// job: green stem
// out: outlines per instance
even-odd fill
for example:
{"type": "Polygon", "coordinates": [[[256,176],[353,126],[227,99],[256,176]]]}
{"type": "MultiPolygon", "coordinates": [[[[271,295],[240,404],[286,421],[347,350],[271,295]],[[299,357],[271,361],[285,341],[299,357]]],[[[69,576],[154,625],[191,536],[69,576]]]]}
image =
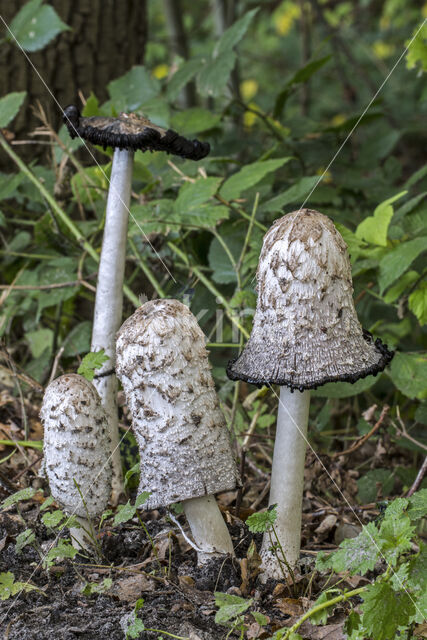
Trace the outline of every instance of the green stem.
{"type": "Polygon", "coordinates": [[[240,271],[243,261],[249,242],[250,237],[254,223],[259,201],[259,192],[257,192],[255,198],[254,204],[253,206],[249,224],[245,238],[244,243],[239,259],[237,263],[237,270],[239,274],[239,281],[240,279],[240,271]]]}
{"type": "MultiPolygon", "coordinates": [[[[3,135],[0,135],[0,144],[6,152],[12,159],[24,174],[36,187],[58,217],[66,226],[78,242],[95,261],[98,265],[100,259],[98,254],[94,248],[86,241],[83,235],[74,223],[57,203],[53,197],[46,188],[30,170],[17,154],[14,152],[6,141],[3,135]]],[[[137,296],[124,284],[123,290],[128,299],[137,307],[141,306],[137,296]]]]}
{"type": "Polygon", "coordinates": [[[233,268],[235,270],[238,287],[239,290],[241,290],[241,282],[239,268],[240,270],[239,264],[235,260],[228,246],[225,242],[220,234],[215,230],[217,229],[212,228],[211,231],[222,247],[230,261],[233,268]]]}
{"type": "Polygon", "coordinates": [[[313,615],[324,609],[328,608],[359,594],[366,590],[367,586],[364,586],[342,594],[332,599],[318,605],[314,607],[308,611],[291,627],[287,631],[283,638],[285,640],[290,637],[292,633],[296,631],[303,623],[313,615]]]}
{"type": "Polygon", "coordinates": [[[248,339],[249,335],[245,328],[241,325],[228,302],[220,292],[201,271],[196,265],[191,264],[186,254],[171,242],[168,242],[169,248],[181,258],[187,266],[198,278],[205,286],[218,300],[223,306],[231,322],[241,331],[244,336],[248,339]]]}
{"type": "MultiPolygon", "coordinates": [[[[215,194],[215,198],[220,202],[226,206],[232,211],[249,221],[251,220],[251,215],[247,214],[242,208],[233,206],[230,202],[226,200],[219,194],[215,194]]],[[[254,219],[253,223],[263,231],[265,232],[267,231],[267,227],[258,221],[259,220],[254,219]]]]}
{"type": "Polygon", "coordinates": [[[176,639],[179,640],[191,640],[187,637],[179,636],[164,630],[151,628],[145,628],[145,631],[150,632],[162,634],[176,639]]]}
{"type": "Polygon", "coordinates": [[[143,259],[136,246],[135,243],[131,237],[129,237],[128,240],[131,248],[134,254],[138,264],[141,269],[160,298],[164,298],[167,297],[164,291],[143,259]]]}

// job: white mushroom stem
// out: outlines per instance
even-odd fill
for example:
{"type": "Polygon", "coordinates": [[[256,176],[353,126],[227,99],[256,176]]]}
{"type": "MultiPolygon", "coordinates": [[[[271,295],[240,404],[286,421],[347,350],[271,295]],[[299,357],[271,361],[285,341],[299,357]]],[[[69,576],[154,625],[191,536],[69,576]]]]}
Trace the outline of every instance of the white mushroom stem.
{"type": "MultiPolygon", "coordinates": [[[[300,550],[303,488],[305,456],[310,397],[310,391],[296,391],[292,392],[285,386],[281,387],[272,469],[269,505],[277,504],[277,518],[274,527],[288,565],[293,568],[299,560],[300,550]]],[[[271,544],[270,535],[265,533],[261,552],[263,572],[260,579],[264,582],[269,578],[283,579],[284,572],[287,573],[281,550],[271,551],[271,544]]],[[[278,541],[272,535],[273,543],[278,541]]]]}
{"type": "MultiPolygon", "coordinates": [[[[116,149],[114,153],[107,203],[104,233],[99,266],[92,337],[91,351],[104,350],[109,359],[97,373],[102,373],[115,367],[116,358],[115,347],[115,335],[121,323],[123,300],[123,286],[126,250],[126,246],[133,162],[134,152],[116,149]]],[[[113,475],[112,486],[112,500],[114,505],[123,489],[123,483],[119,444],[117,397],[117,377],[112,373],[104,377],[95,378],[93,382],[106,412],[108,419],[111,443],[113,475]]]]}
{"type": "Polygon", "coordinates": [[[189,499],[182,502],[183,508],[195,542],[198,549],[198,565],[203,565],[211,559],[218,556],[223,556],[226,554],[234,555],[233,547],[229,532],[213,494],[200,497],[189,499]]]}
{"type": "Polygon", "coordinates": [[[93,548],[96,535],[92,523],[85,518],[74,515],[74,517],[80,525],[80,528],[70,526],[69,531],[73,547],[79,550],[91,551],[93,548]]]}

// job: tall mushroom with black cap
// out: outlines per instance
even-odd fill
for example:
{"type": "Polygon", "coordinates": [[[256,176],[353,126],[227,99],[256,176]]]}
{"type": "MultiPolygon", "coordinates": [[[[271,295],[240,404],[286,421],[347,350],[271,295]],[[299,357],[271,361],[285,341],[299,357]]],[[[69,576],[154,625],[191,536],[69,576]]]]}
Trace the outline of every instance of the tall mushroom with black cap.
{"type": "Polygon", "coordinates": [[[104,349],[109,359],[99,371],[94,383],[99,393],[109,419],[113,464],[113,501],[115,502],[122,489],[122,475],[119,446],[117,404],[117,380],[113,372],[115,361],[115,334],[120,325],[122,317],[123,285],[126,250],[126,244],[134,152],[139,149],[143,151],[162,151],[193,160],[200,160],[210,152],[209,144],[194,140],[188,140],[171,130],[165,130],[155,125],[143,116],[131,113],[120,113],[117,118],[96,116],[90,117],[82,117],[77,107],[71,104],[64,109],[64,121],[72,138],[79,137],[105,148],[109,146],[115,149],[113,159],[107,203],[104,233],[98,274],[91,348],[92,352],[104,349]]]}
{"type": "Polygon", "coordinates": [[[122,383],[132,418],[132,424],[139,447],[141,472],[139,492],[147,491],[151,494],[143,509],[152,509],[181,501],[198,550],[198,563],[203,564],[216,555],[233,554],[232,542],[226,525],[214,497],[213,493],[235,489],[238,476],[231,449],[229,436],[219,404],[210,370],[204,335],[191,311],[179,301],[163,299],[147,302],[125,321],[117,335],[117,374],[122,383]]]}
{"type": "MultiPolygon", "coordinates": [[[[353,382],[368,375],[374,375],[383,370],[394,355],[378,338],[374,341],[370,333],[361,328],[354,305],[351,267],[346,244],[330,219],[315,210],[303,209],[288,214],[276,221],[265,235],[257,272],[257,287],[258,297],[252,332],[244,350],[236,360],[229,363],[226,374],[233,380],[240,379],[259,386],[277,384],[281,386],[275,445],[274,450],[269,504],[278,504],[276,528],[281,545],[290,566],[295,566],[299,558],[303,480],[310,395],[310,390],[329,382],[340,381],[353,382]]],[[[282,577],[281,568],[268,542],[264,540],[262,552],[264,570],[263,579],[282,577]]]]}
{"type": "Polygon", "coordinates": [[[111,490],[111,469],[110,446],[107,417],[98,394],[91,382],[76,374],[65,374],[51,382],[46,389],[40,414],[44,428],[44,466],[49,482],[51,494],[69,516],[75,516],[81,527],[70,527],[73,546],[79,549],[90,547],[94,533],[92,520],[101,514],[107,506],[111,490]]]}

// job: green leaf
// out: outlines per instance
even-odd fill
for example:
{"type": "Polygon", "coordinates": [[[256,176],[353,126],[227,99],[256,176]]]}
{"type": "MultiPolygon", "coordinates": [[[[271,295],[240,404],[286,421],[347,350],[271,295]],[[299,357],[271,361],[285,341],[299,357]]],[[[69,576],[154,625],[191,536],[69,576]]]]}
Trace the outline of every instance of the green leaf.
{"type": "Polygon", "coordinates": [[[421,326],[427,324],[427,282],[424,281],[411,293],[408,300],[409,304],[409,308],[414,314],[417,318],[421,326]]]}
{"type": "Polygon", "coordinates": [[[365,473],[362,477],[357,480],[358,492],[358,497],[361,503],[364,504],[377,500],[378,488],[379,483],[383,497],[387,497],[393,489],[394,485],[394,478],[393,471],[386,469],[374,469],[365,473]]]}
{"type": "Polygon", "coordinates": [[[319,557],[319,562],[316,562],[316,568],[323,571],[328,568],[333,570],[338,573],[348,570],[351,575],[358,574],[363,575],[374,568],[379,556],[380,551],[379,546],[379,533],[374,523],[370,522],[365,526],[357,537],[349,539],[345,539],[340,545],[337,551],[333,552],[325,558],[323,555],[319,557]]]}
{"type": "MultiPolygon", "coordinates": [[[[236,271],[227,253],[217,238],[214,238],[210,246],[208,256],[209,264],[213,271],[212,277],[215,282],[222,284],[236,282],[236,271]]],[[[227,226],[223,225],[221,228],[223,240],[227,246],[229,251],[236,263],[239,258],[244,240],[241,228],[236,228],[231,225],[227,226]]]]}
{"type": "Polygon", "coordinates": [[[148,499],[151,495],[150,492],[144,491],[136,497],[135,504],[135,508],[137,509],[143,505],[148,499]]]}
{"type": "Polygon", "coordinates": [[[270,508],[264,511],[257,513],[253,514],[247,518],[246,523],[249,529],[253,533],[264,533],[268,531],[274,524],[277,518],[277,505],[274,505],[274,508],[270,508]]]}
{"type": "Polygon", "coordinates": [[[28,583],[15,582],[15,578],[13,572],[8,572],[4,573],[0,573],[0,600],[6,600],[12,596],[17,594],[21,591],[29,591],[37,589],[37,587],[28,583]]]}
{"type": "Polygon", "coordinates": [[[295,73],[286,83],[284,87],[277,96],[274,108],[273,117],[277,119],[282,115],[283,108],[295,85],[305,82],[311,78],[314,73],[324,65],[333,56],[329,55],[328,56],[309,62],[295,73]]]}
{"type": "Polygon", "coordinates": [[[10,23],[10,31],[14,34],[14,39],[8,34],[7,39],[13,43],[16,39],[21,47],[26,51],[31,52],[37,51],[41,49],[60,33],[65,30],[72,30],[59,17],[55,10],[50,6],[42,5],[42,0],[29,0],[21,9],[10,23]]]}
{"type": "Polygon", "coordinates": [[[222,197],[227,200],[237,199],[242,192],[252,187],[265,177],[265,175],[276,170],[292,159],[291,157],[282,157],[284,158],[273,159],[254,163],[246,165],[239,171],[226,180],[222,186],[220,192],[222,197]]]}
{"type": "Polygon", "coordinates": [[[245,35],[252,19],[258,11],[258,7],[252,10],[247,12],[243,17],[238,20],[223,33],[214,51],[214,57],[218,57],[222,54],[229,54],[231,51],[245,35]]]}
{"type": "Polygon", "coordinates": [[[411,616],[415,613],[415,609],[412,599],[409,594],[403,591],[399,592],[394,591],[391,585],[386,582],[381,582],[377,580],[374,584],[369,585],[366,590],[361,596],[364,600],[361,606],[362,614],[362,623],[369,637],[375,638],[375,640],[395,640],[398,627],[407,625],[411,616]]]}
{"type": "Polygon", "coordinates": [[[400,297],[419,277],[419,275],[416,271],[410,270],[400,277],[398,281],[394,285],[389,288],[387,292],[383,297],[384,301],[388,304],[392,303],[400,297]]]}
{"type": "Polygon", "coordinates": [[[65,516],[65,514],[60,510],[56,510],[53,512],[48,512],[43,515],[42,520],[42,521],[45,526],[55,528],[62,521],[65,516]]]}
{"type": "Polygon", "coordinates": [[[142,237],[145,241],[149,233],[160,233],[166,236],[171,230],[179,231],[181,224],[178,218],[173,215],[173,201],[168,199],[152,200],[149,204],[139,205],[132,205],[130,210],[131,214],[129,229],[129,236],[138,238],[142,237]],[[177,224],[172,224],[175,220],[177,224]]]}
{"type": "Polygon", "coordinates": [[[329,398],[343,398],[357,395],[371,388],[379,379],[379,375],[377,376],[368,376],[358,380],[354,383],[342,382],[333,382],[325,384],[312,392],[313,396],[329,398]]]}
{"type": "Polygon", "coordinates": [[[287,190],[264,203],[260,207],[261,212],[279,211],[288,204],[297,202],[300,206],[304,200],[310,193],[321,181],[321,176],[307,176],[302,178],[287,190]]]}
{"type": "Polygon", "coordinates": [[[344,629],[346,636],[346,640],[365,640],[365,635],[363,630],[361,627],[361,619],[359,614],[355,611],[351,611],[348,616],[346,620],[344,625],[344,629]]]}
{"type": "Polygon", "coordinates": [[[92,322],[88,321],[84,321],[75,325],[73,328],[68,334],[63,344],[64,348],[63,355],[65,357],[72,357],[83,353],[87,353],[90,349],[92,326],[92,322]]]}
{"type": "Polygon", "coordinates": [[[9,124],[14,118],[17,114],[21,106],[27,95],[25,91],[21,92],[13,92],[6,95],[0,99],[0,128],[6,128],[9,124]]]}
{"type": "Polygon", "coordinates": [[[415,615],[412,617],[411,622],[423,623],[427,618],[427,545],[421,543],[419,553],[410,559],[407,583],[407,585],[411,590],[416,601],[417,609],[415,615]]]}
{"type": "Polygon", "coordinates": [[[410,69],[417,67],[427,72],[427,27],[424,23],[420,30],[418,26],[412,37],[406,43],[408,50],[406,56],[406,60],[407,68],[410,69]]]}
{"type": "Polygon", "coordinates": [[[236,55],[233,51],[223,53],[214,59],[209,61],[200,71],[197,76],[197,84],[200,94],[204,97],[217,97],[221,95],[227,83],[236,60],[236,55]]]}
{"type": "Polygon", "coordinates": [[[418,520],[427,515],[427,487],[418,491],[412,495],[409,499],[410,507],[409,505],[408,514],[409,518],[413,521],[418,520]]]}
{"type": "Polygon", "coordinates": [[[135,516],[136,512],[136,506],[132,505],[129,500],[125,505],[119,505],[113,522],[114,526],[126,522],[130,520],[135,516]]]}
{"type": "MultiPolygon", "coordinates": [[[[328,617],[332,614],[333,610],[333,604],[332,607],[327,607],[317,612],[312,613],[310,617],[310,621],[315,625],[326,624],[328,617]]],[[[313,604],[313,608],[319,605],[323,605],[334,598],[339,594],[339,589],[330,589],[326,591],[323,591],[313,604]]]]}
{"type": "Polygon", "coordinates": [[[53,496],[48,496],[40,506],[39,508],[40,512],[41,512],[47,509],[51,505],[53,504],[54,500],[53,496]]]}
{"type": "Polygon", "coordinates": [[[221,116],[214,114],[207,110],[199,107],[194,107],[178,113],[172,118],[172,128],[179,132],[182,135],[196,134],[210,129],[216,126],[221,120],[221,116]]]}
{"type": "Polygon", "coordinates": [[[246,600],[238,596],[219,592],[215,592],[215,604],[219,609],[215,616],[215,622],[218,624],[225,624],[245,612],[252,604],[253,600],[246,600]]]}
{"type": "Polygon", "coordinates": [[[100,594],[104,593],[110,589],[113,583],[112,578],[104,578],[104,580],[100,583],[93,582],[87,583],[81,588],[81,593],[86,596],[90,596],[96,594],[100,594]]]}
{"type": "Polygon", "coordinates": [[[78,554],[78,550],[71,545],[67,540],[60,538],[59,537],[57,546],[50,549],[44,559],[44,566],[49,567],[59,560],[67,558],[73,558],[78,554]]]}
{"type": "Polygon", "coordinates": [[[101,349],[100,351],[96,352],[91,352],[87,354],[84,357],[77,371],[77,373],[81,375],[87,379],[87,380],[92,381],[94,377],[96,370],[102,367],[103,364],[109,360],[109,356],[105,355],[105,350],[101,349]]]}
{"type": "Polygon", "coordinates": [[[181,215],[191,216],[191,212],[196,212],[203,203],[207,202],[217,191],[222,178],[210,177],[208,178],[199,178],[195,183],[185,182],[180,188],[177,199],[175,201],[173,208],[174,213],[181,215]]]}
{"type": "Polygon", "coordinates": [[[157,79],[150,75],[144,66],[133,66],[130,71],[117,79],[110,82],[107,87],[110,95],[117,109],[121,111],[134,111],[142,105],[156,97],[160,91],[160,84],[157,79]]]}
{"type": "Polygon", "coordinates": [[[39,330],[26,333],[25,337],[28,341],[33,358],[38,358],[46,350],[51,351],[53,342],[54,334],[51,329],[39,329],[39,330]]]}
{"type": "Polygon", "coordinates": [[[412,526],[408,514],[401,514],[400,517],[393,517],[387,516],[387,510],[385,516],[381,524],[379,533],[381,549],[388,563],[395,567],[400,555],[411,549],[411,541],[415,534],[415,526],[412,526]]]}
{"type": "Polygon", "coordinates": [[[420,237],[400,244],[386,254],[381,260],[379,266],[379,277],[380,293],[383,293],[385,289],[389,287],[401,274],[403,274],[410,265],[426,248],[427,237],[420,237]]]}
{"type": "Polygon", "coordinates": [[[191,59],[183,63],[177,71],[173,75],[169,81],[167,87],[167,97],[169,101],[174,101],[178,96],[182,89],[196,74],[204,65],[205,61],[200,58],[196,59],[191,59]]]}
{"type": "Polygon", "coordinates": [[[405,395],[410,398],[414,398],[424,393],[427,389],[427,356],[424,354],[408,353],[396,352],[390,367],[390,375],[393,382],[398,389],[405,395]]]}
{"type": "Polygon", "coordinates": [[[18,556],[20,554],[25,546],[30,545],[35,542],[36,538],[33,530],[28,528],[19,534],[16,538],[15,552],[18,556]]]}
{"type": "Polygon", "coordinates": [[[257,611],[252,611],[254,612],[251,612],[255,620],[260,626],[264,626],[268,624],[269,620],[265,615],[257,611]]]}
{"type": "Polygon", "coordinates": [[[28,487],[17,492],[13,494],[7,498],[1,503],[0,508],[4,509],[22,500],[28,500],[32,498],[38,490],[28,487]]]}
{"type": "Polygon", "coordinates": [[[124,487],[125,489],[128,485],[130,479],[135,475],[141,474],[140,473],[140,464],[141,463],[137,462],[126,472],[125,477],[124,487]]]}
{"type": "Polygon", "coordinates": [[[388,227],[394,213],[392,203],[405,195],[408,191],[404,191],[386,200],[376,207],[373,216],[368,217],[359,224],[355,232],[357,237],[370,243],[382,246],[387,246],[387,235],[388,227]]]}

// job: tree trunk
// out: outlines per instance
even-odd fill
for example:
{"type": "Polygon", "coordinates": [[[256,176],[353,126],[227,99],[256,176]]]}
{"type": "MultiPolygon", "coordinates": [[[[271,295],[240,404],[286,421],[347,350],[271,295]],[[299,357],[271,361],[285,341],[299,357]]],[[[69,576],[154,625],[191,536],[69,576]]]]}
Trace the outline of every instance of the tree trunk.
{"type": "MultiPolygon", "coordinates": [[[[72,30],[61,33],[42,50],[27,54],[49,89],[62,107],[77,101],[79,90],[87,98],[92,91],[101,102],[107,99],[107,84],[127,71],[134,65],[143,63],[147,33],[146,0],[123,0],[119,2],[112,0],[49,0],[49,4],[55,9],[59,16],[72,30]]],[[[54,126],[58,127],[61,121],[60,109],[20,49],[14,43],[8,42],[0,46],[0,96],[12,91],[28,91],[28,96],[25,105],[10,127],[17,137],[26,137],[39,123],[30,110],[39,99],[54,126]]],[[[0,13],[8,25],[27,0],[0,0],[0,13]]],[[[29,149],[34,154],[34,145],[29,149]]]]}

